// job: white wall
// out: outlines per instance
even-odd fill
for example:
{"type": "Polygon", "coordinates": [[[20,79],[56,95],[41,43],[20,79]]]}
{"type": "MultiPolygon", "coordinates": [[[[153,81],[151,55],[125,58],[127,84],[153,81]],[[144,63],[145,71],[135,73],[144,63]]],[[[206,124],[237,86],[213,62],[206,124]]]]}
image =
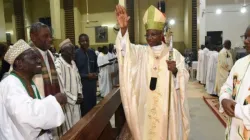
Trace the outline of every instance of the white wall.
{"type": "Polygon", "coordinates": [[[248,7],[248,12],[244,14],[243,15],[240,11],[240,9],[242,5],[238,5],[234,4],[233,5],[213,6],[207,6],[206,9],[206,19],[205,17],[206,24],[205,26],[206,32],[209,31],[223,31],[223,41],[227,39],[231,40],[232,44],[232,47],[237,47],[243,45],[242,41],[240,37],[242,35],[243,35],[246,29],[250,22],[250,10],[248,7]],[[221,10],[224,11],[232,11],[230,12],[222,12],[222,14],[218,15],[215,14],[215,12],[217,8],[223,9],[221,10]]]}
{"type": "Polygon", "coordinates": [[[199,47],[203,44],[205,44],[206,28],[206,14],[204,14],[204,12],[206,8],[206,0],[200,0],[199,15],[198,19],[196,20],[198,20],[199,30],[199,47]]]}

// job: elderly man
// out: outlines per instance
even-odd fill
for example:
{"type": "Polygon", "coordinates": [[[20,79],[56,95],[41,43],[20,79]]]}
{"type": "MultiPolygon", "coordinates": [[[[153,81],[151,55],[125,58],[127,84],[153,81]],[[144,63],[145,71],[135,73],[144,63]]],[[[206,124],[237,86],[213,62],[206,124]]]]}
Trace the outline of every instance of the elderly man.
{"type": "Polygon", "coordinates": [[[77,51],[76,49],[76,54],[75,61],[79,71],[79,73],[81,77],[81,81],[83,86],[82,91],[83,95],[85,100],[81,106],[81,110],[82,116],[83,116],[89,112],[96,104],[96,99],[97,81],[98,77],[97,76],[98,67],[97,66],[97,57],[95,53],[92,49],[89,49],[89,39],[88,35],[84,34],[81,34],[79,37],[79,41],[80,47],[77,51]]]}
{"type": "MultiPolygon", "coordinates": [[[[229,119],[226,131],[226,140],[249,140],[250,138],[250,103],[250,85],[249,81],[250,73],[250,65],[249,61],[250,59],[250,55],[247,55],[236,62],[231,71],[229,76],[224,84],[221,89],[220,104],[221,102],[221,111],[225,112],[229,117],[229,119]]],[[[245,39],[244,41],[245,47],[245,48],[248,54],[250,53],[250,27],[249,25],[244,35],[245,39]]]]}
{"type": "Polygon", "coordinates": [[[224,43],[224,48],[219,52],[218,59],[216,75],[215,86],[215,92],[218,93],[219,93],[218,96],[220,96],[220,92],[222,86],[226,81],[229,75],[230,71],[233,66],[233,62],[232,55],[230,51],[231,47],[231,42],[230,40],[226,40],[224,43]]]}
{"type": "MultiPolygon", "coordinates": [[[[146,39],[148,43],[148,46],[130,44],[128,29],[128,22],[129,18],[124,7],[118,5],[116,8],[116,17],[121,29],[120,30],[117,37],[116,42],[117,55],[119,63],[120,88],[123,105],[128,125],[135,140],[159,140],[163,139],[174,140],[187,140],[189,133],[189,117],[188,108],[186,100],[185,87],[189,77],[187,70],[185,68],[184,58],[177,50],[173,50],[173,61],[169,61],[170,47],[162,42],[164,25],[166,20],[165,16],[157,9],[153,6],[148,7],[143,19],[146,30],[146,39]]],[[[165,39],[169,40],[171,39],[167,38],[165,39]]]]}
{"type": "Polygon", "coordinates": [[[52,40],[52,38],[50,30],[48,26],[42,23],[38,22],[31,25],[30,32],[30,37],[32,41],[32,43],[39,56],[42,61],[41,60],[42,68],[42,74],[35,75],[33,79],[37,86],[40,93],[42,97],[46,97],[49,95],[55,95],[55,94],[60,92],[60,88],[58,80],[58,78],[54,63],[54,59],[53,55],[49,50],[51,46],[52,40]]]}
{"type": "Polygon", "coordinates": [[[82,96],[82,88],[80,74],[79,76],[78,70],[74,61],[75,52],[75,48],[74,46],[69,39],[65,39],[59,46],[61,50],[61,56],[56,60],[55,64],[56,68],[59,78],[61,91],[67,96],[67,104],[63,107],[66,118],[66,120],[64,124],[57,130],[61,130],[58,132],[61,136],[66,133],[69,129],[79,121],[81,117],[80,106],[82,102],[83,97],[82,96]]]}
{"type": "Polygon", "coordinates": [[[0,85],[0,105],[1,103],[0,110],[0,139],[3,140],[46,140],[51,139],[51,134],[46,130],[60,126],[65,120],[63,112],[60,105],[67,103],[67,99],[64,94],[59,93],[54,96],[48,96],[42,100],[39,92],[36,87],[36,86],[32,80],[33,76],[42,72],[41,60],[35,51],[27,44],[23,40],[19,40],[13,47],[8,50],[5,56],[6,61],[13,66],[13,70],[10,75],[3,80],[0,85]]]}

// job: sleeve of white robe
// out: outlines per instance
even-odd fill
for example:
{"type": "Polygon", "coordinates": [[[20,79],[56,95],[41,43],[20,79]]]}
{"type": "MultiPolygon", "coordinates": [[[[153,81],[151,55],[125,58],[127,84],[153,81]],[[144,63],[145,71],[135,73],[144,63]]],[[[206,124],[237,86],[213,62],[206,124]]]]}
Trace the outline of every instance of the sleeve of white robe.
{"type": "Polygon", "coordinates": [[[50,129],[55,128],[61,125],[65,120],[64,114],[62,110],[60,105],[54,97],[50,95],[45,98],[41,100],[35,99],[33,99],[29,96],[24,88],[13,84],[6,88],[7,90],[7,95],[5,101],[5,106],[11,119],[19,131],[30,136],[23,136],[26,137],[37,137],[42,129],[46,130],[50,129]]]}
{"type": "MultiPolygon", "coordinates": [[[[62,93],[66,94],[67,98],[67,102],[73,105],[75,105],[77,100],[77,94],[76,96],[71,93],[65,86],[65,82],[64,79],[67,79],[65,71],[63,71],[63,65],[58,61],[60,61],[60,57],[55,63],[56,70],[58,75],[58,77],[60,88],[62,93]]],[[[70,80],[69,78],[68,80],[70,80]]]]}
{"type": "MultiPolygon", "coordinates": [[[[143,49],[142,45],[135,45],[131,43],[130,43],[128,31],[127,30],[125,34],[123,37],[120,30],[119,32],[116,39],[116,45],[115,45],[117,53],[117,57],[119,62],[119,76],[124,78],[119,78],[120,82],[123,83],[121,80],[125,80],[125,81],[131,76],[127,67],[122,67],[125,65],[133,65],[137,62],[132,62],[129,60],[138,60],[138,53],[142,53],[143,52],[142,48],[143,49]]],[[[140,138],[140,136],[139,123],[137,119],[133,119],[133,117],[131,117],[135,114],[131,114],[133,108],[130,106],[132,106],[131,103],[134,98],[133,99],[131,93],[127,93],[125,94],[121,94],[124,111],[126,115],[127,122],[130,128],[132,129],[131,132],[133,134],[134,138],[139,140],[140,138]]],[[[122,90],[122,85],[121,88],[122,90]]]]}
{"type": "Polygon", "coordinates": [[[103,65],[102,56],[102,54],[100,53],[97,58],[97,62],[98,66],[99,67],[103,65]]]}
{"type": "Polygon", "coordinates": [[[232,100],[233,83],[233,80],[234,66],[231,71],[229,76],[224,84],[221,88],[220,94],[222,95],[219,97],[220,107],[220,112],[223,113],[224,111],[224,110],[221,103],[223,99],[228,99],[232,100]]]}

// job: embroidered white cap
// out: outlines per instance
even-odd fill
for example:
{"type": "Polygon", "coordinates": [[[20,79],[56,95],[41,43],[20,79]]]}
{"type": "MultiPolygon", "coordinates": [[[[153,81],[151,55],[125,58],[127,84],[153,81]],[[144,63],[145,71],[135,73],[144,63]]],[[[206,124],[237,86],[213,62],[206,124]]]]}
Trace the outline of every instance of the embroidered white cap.
{"type": "Polygon", "coordinates": [[[14,62],[17,57],[25,51],[31,48],[24,40],[21,39],[19,40],[12,46],[10,46],[10,47],[6,53],[4,58],[9,64],[13,65],[14,62]]]}
{"type": "Polygon", "coordinates": [[[69,40],[71,39],[67,39],[63,41],[59,44],[59,48],[61,48],[66,45],[68,44],[72,44],[73,43],[69,40]]]}

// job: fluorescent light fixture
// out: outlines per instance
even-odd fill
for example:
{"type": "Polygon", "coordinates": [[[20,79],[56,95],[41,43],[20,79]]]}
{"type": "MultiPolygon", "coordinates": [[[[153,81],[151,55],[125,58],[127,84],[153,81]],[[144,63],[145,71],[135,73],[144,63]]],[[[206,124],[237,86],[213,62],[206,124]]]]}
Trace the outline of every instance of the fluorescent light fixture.
{"type": "Polygon", "coordinates": [[[169,25],[174,25],[175,24],[175,20],[173,19],[171,19],[169,23],[171,24],[169,25]]]}
{"type": "Polygon", "coordinates": [[[246,13],[247,11],[246,7],[244,6],[243,6],[240,11],[242,12],[240,13],[246,13]]]}
{"type": "Polygon", "coordinates": [[[100,26],[106,26],[110,28],[112,28],[117,24],[104,24],[100,26]]]}
{"type": "Polygon", "coordinates": [[[222,13],[222,10],[221,9],[217,9],[216,12],[217,16],[218,15],[222,13]]]}

